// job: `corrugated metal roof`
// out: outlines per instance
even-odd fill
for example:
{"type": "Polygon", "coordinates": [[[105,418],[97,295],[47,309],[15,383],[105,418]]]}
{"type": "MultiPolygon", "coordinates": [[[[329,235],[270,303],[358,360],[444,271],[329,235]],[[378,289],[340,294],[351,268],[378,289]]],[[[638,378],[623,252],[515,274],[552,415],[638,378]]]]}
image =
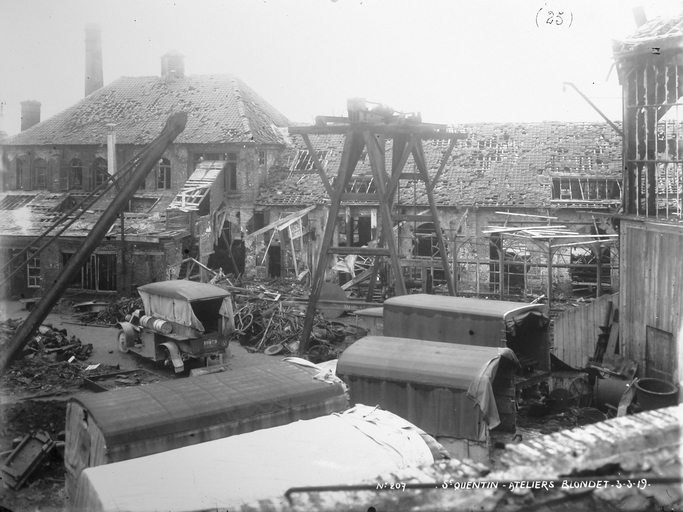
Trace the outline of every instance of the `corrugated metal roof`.
{"type": "Polygon", "coordinates": [[[166,281],[151,283],[138,287],[138,291],[170,298],[174,298],[188,301],[203,300],[229,296],[230,292],[211,284],[191,281],[187,280],[174,280],[170,281],[166,281]]]}
{"type": "MultiPolygon", "coordinates": [[[[435,202],[441,206],[506,206],[551,207],[553,176],[610,177],[621,178],[622,138],[606,123],[590,123],[540,122],[535,123],[475,123],[452,126],[452,131],[468,133],[466,139],[458,140],[441,176],[434,189],[435,202]]],[[[316,171],[301,172],[281,167],[271,169],[266,183],[262,188],[257,202],[263,205],[302,205],[328,203],[329,199],[316,171]]],[[[330,180],[337,176],[345,138],[341,135],[311,135],[310,139],[316,151],[326,151],[326,174],[330,180]]],[[[403,182],[396,203],[400,205],[428,205],[423,182],[403,182]]],[[[448,141],[423,141],[428,171],[434,176],[448,146],[448,141]]],[[[307,148],[300,136],[292,136],[290,161],[294,161],[296,152],[307,148]]],[[[371,175],[369,161],[365,157],[356,167],[355,176],[371,175]]],[[[414,159],[410,156],[405,168],[405,172],[415,172],[414,159]]],[[[387,144],[387,169],[391,169],[391,140],[387,144]]]]}
{"type": "Polygon", "coordinates": [[[289,121],[241,80],[233,75],[197,75],[171,79],[154,76],[146,77],[123,77],[96,91],[69,108],[29,129],[3,140],[2,145],[85,145],[106,143],[107,123],[116,123],[117,143],[143,145],[152,141],[161,132],[170,114],[183,111],[189,115],[185,130],[175,140],[175,144],[190,143],[202,144],[217,143],[246,142],[283,144],[285,140],[279,129],[290,125],[289,121]]]}
{"type": "Polygon", "coordinates": [[[467,390],[480,372],[491,360],[499,356],[500,352],[497,348],[455,344],[412,339],[381,336],[368,336],[355,342],[342,353],[337,366],[337,374],[341,376],[356,376],[389,381],[407,382],[438,387],[467,390]]]}
{"type": "Polygon", "coordinates": [[[503,322],[509,317],[514,317],[516,313],[532,310],[538,311],[547,316],[548,306],[540,304],[529,304],[517,302],[446,296],[441,296],[425,294],[413,294],[389,298],[384,303],[384,309],[393,310],[400,308],[418,308],[432,312],[441,312],[479,316],[493,318],[503,322]]]}
{"type": "MultiPolygon", "coordinates": [[[[222,424],[228,424],[323,401],[338,396],[345,396],[341,384],[332,384],[314,379],[310,371],[291,364],[279,362],[253,367],[239,369],[192,378],[127,388],[94,395],[80,395],[72,399],[82,405],[94,419],[102,433],[110,449],[122,443],[126,444],[168,436],[179,436],[186,432],[205,429],[222,424]]],[[[329,413],[321,409],[318,415],[329,413]]]]}

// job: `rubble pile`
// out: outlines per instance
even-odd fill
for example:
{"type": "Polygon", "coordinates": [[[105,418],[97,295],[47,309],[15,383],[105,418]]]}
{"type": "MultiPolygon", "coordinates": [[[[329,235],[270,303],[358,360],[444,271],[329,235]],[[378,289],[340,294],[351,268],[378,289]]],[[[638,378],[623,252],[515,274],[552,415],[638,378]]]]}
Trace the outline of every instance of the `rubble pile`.
{"type": "Polygon", "coordinates": [[[142,301],[139,297],[135,298],[123,298],[109,301],[104,309],[88,311],[73,314],[72,317],[83,323],[99,325],[114,325],[120,321],[124,321],[126,316],[133,313],[134,311],[143,309],[143,305],[142,301]]]}
{"type": "Polygon", "coordinates": [[[83,388],[83,377],[114,373],[120,368],[106,365],[85,365],[76,361],[54,361],[42,355],[30,355],[14,362],[3,376],[0,385],[2,392],[8,394],[30,394],[37,397],[39,396],[56,395],[70,391],[74,391],[83,388]]]}
{"type": "MultiPolygon", "coordinates": [[[[263,352],[270,355],[297,352],[303,329],[307,300],[304,296],[307,293],[302,285],[275,280],[266,284],[248,285],[243,288],[228,287],[233,293],[235,308],[234,314],[236,331],[232,337],[251,352],[263,352]]],[[[343,348],[342,344],[347,336],[355,335],[355,327],[326,319],[319,313],[315,318],[308,354],[310,360],[316,363],[338,358],[343,348]]]]}
{"type": "Polygon", "coordinates": [[[42,325],[38,331],[26,345],[24,351],[28,356],[38,354],[54,361],[63,361],[74,357],[78,360],[83,361],[89,357],[93,350],[93,344],[83,344],[80,339],[73,335],[69,337],[66,329],[54,329],[48,326],[42,325]]]}

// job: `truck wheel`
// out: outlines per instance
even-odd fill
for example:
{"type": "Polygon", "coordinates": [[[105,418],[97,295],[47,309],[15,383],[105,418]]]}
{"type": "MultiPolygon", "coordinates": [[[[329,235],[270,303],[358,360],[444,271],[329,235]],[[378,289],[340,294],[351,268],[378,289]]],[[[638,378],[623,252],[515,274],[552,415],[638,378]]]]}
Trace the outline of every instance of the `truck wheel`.
{"type": "Polygon", "coordinates": [[[126,335],[124,331],[123,330],[119,330],[117,335],[118,347],[121,352],[126,353],[129,351],[127,344],[126,335]]]}

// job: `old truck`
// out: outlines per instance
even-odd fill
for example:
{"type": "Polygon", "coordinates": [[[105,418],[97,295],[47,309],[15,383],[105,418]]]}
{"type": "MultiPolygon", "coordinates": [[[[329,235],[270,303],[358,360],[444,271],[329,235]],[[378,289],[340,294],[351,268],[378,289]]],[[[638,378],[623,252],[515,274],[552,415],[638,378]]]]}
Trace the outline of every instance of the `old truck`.
{"type": "Polygon", "coordinates": [[[227,350],[230,335],[235,331],[231,293],[215,285],[185,280],[172,280],[143,285],[138,288],[144,307],[144,312],[135,312],[128,321],[116,323],[118,348],[123,352],[133,351],[144,357],[173,366],[176,374],[185,370],[185,361],[192,360],[203,362],[209,357],[222,355],[227,350]]]}

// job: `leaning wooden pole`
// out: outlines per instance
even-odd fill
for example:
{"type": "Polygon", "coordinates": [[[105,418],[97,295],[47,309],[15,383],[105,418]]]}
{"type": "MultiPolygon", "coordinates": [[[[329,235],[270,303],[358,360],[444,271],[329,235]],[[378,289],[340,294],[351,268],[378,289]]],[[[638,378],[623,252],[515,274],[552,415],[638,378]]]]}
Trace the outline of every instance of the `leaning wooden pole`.
{"type": "Polygon", "coordinates": [[[0,352],[0,374],[3,374],[11,362],[21,351],[32,335],[44,320],[57,302],[68,285],[80,270],[84,263],[96,249],[105,235],[116,220],[120,212],[124,210],[128,202],[144,181],[148,173],[152,170],[167,148],[184,129],[187,121],[187,114],[182,112],[170,116],[160,135],[148,145],[149,149],[140,160],[131,172],[130,176],[96,223],[79,248],[56,279],[33,309],[25,321],[21,324],[13,338],[0,352]]]}

